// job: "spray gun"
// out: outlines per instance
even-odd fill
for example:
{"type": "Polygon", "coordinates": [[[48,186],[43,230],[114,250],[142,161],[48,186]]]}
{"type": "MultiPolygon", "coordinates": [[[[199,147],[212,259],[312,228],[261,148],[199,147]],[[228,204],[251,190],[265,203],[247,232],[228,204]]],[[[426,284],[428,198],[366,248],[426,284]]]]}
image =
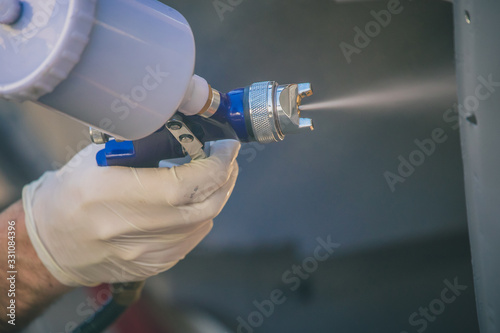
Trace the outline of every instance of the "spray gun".
{"type": "MultiPolygon", "coordinates": [[[[246,142],[268,143],[281,141],[288,134],[304,128],[313,128],[312,120],[300,117],[299,106],[304,98],[313,94],[309,83],[280,85],[273,81],[260,82],[225,93],[215,90],[201,77],[194,75],[195,51],[194,37],[188,23],[183,16],[173,9],[155,0],[18,0],[0,0],[0,98],[16,101],[31,101],[73,118],[91,127],[90,135],[93,142],[104,145],[96,157],[98,166],[158,167],[159,161],[188,155],[193,159],[205,158],[203,147],[209,141],[231,138],[246,142]]],[[[88,322],[73,332],[96,332],[102,330],[124,310],[126,306],[137,299],[142,282],[116,285],[113,301],[88,322]]]]}
{"type": "MultiPolygon", "coordinates": [[[[206,142],[229,138],[247,142],[255,141],[261,143],[277,142],[283,140],[286,134],[296,132],[302,128],[314,128],[311,119],[301,118],[298,108],[303,98],[312,94],[311,85],[307,83],[299,84],[279,85],[274,81],[255,83],[248,87],[234,90],[226,94],[221,93],[209,86],[209,95],[202,109],[198,111],[197,107],[189,109],[183,107],[166,122],[159,130],[143,139],[131,141],[110,140],[110,136],[102,131],[91,129],[91,136],[94,143],[105,143],[106,147],[97,154],[97,163],[101,166],[111,166],[122,165],[138,167],[157,167],[160,160],[182,157],[188,154],[192,159],[205,158],[203,147],[206,142]]],[[[198,99],[196,87],[193,87],[189,103],[198,99]]],[[[193,76],[194,85],[199,81],[204,87],[206,83],[199,77],[193,76]]],[[[204,93],[200,101],[205,99],[204,93]]]]}
{"type": "Polygon", "coordinates": [[[233,138],[245,142],[269,143],[283,140],[286,134],[296,132],[301,128],[312,128],[312,120],[300,117],[299,106],[303,98],[312,94],[310,84],[279,85],[273,81],[261,82],[223,94],[214,89],[202,78],[193,74],[195,57],[194,37],[187,21],[176,11],[154,0],[73,0],[69,1],[53,0],[34,1],[0,0],[0,45],[3,49],[0,55],[0,98],[21,101],[29,100],[67,115],[92,127],[91,138],[96,143],[104,143],[105,147],[97,156],[98,165],[105,166],[155,167],[160,160],[188,155],[194,158],[203,157],[202,145],[208,141],[227,138],[233,138]]]}

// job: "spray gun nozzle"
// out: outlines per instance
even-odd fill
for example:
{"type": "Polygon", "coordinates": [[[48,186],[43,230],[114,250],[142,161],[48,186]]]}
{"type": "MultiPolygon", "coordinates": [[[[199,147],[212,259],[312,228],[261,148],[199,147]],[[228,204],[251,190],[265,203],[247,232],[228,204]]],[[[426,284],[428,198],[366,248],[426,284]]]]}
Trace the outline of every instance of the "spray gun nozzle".
{"type": "Polygon", "coordinates": [[[239,136],[244,141],[256,141],[260,143],[266,143],[282,141],[287,134],[294,133],[307,128],[313,131],[313,123],[312,119],[300,117],[300,106],[303,99],[312,95],[313,91],[310,83],[304,83],[280,85],[274,81],[264,81],[255,83],[245,88],[236,89],[225,95],[210,87],[209,97],[203,110],[198,114],[203,117],[228,121],[235,126],[239,136]],[[242,134],[241,119],[245,129],[242,134]],[[242,109],[237,109],[239,104],[242,109]]]}
{"type": "Polygon", "coordinates": [[[308,128],[312,130],[313,126],[312,120],[308,118],[301,118],[299,107],[303,98],[313,95],[312,84],[307,83],[280,85],[273,81],[266,81],[252,84],[249,88],[248,98],[249,102],[248,109],[249,116],[247,120],[251,125],[255,139],[259,142],[264,143],[275,142],[283,140],[286,134],[298,132],[301,129],[308,128]]]}
{"type": "MultiPolygon", "coordinates": [[[[313,91],[311,83],[301,83],[299,84],[298,85],[298,92],[300,97],[300,101],[304,98],[307,97],[309,97],[313,95],[313,91]]],[[[300,102],[298,103],[300,104],[300,102]]]]}

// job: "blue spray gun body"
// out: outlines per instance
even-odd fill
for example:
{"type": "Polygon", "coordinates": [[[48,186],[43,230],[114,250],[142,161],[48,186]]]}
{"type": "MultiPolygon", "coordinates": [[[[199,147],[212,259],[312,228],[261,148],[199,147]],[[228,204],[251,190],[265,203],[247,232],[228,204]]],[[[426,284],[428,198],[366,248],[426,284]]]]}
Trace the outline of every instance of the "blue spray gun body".
{"type": "Polygon", "coordinates": [[[239,88],[225,94],[211,88],[210,98],[205,108],[198,115],[188,116],[178,112],[163,126],[153,134],[142,139],[134,141],[117,141],[96,130],[91,130],[91,137],[95,143],[105,143],[105,147],[96,156],[98,166],[158,167],[159,161],[184,157],[189,154],[194,159],[205,157],[203,149],[206,142],[224,139],[234,139],[244,142],[255,142],[264,143],[277,142],[283,140],[286,134],[295,132],[302,128],[313,128],[312,120],[307,118],[300,118],[300,112],[299,107],[303,98],[312,95],[312,89],[310,83],[280,85],[272,81],[266,81],[253,84],[245,88],[239,88]]]}

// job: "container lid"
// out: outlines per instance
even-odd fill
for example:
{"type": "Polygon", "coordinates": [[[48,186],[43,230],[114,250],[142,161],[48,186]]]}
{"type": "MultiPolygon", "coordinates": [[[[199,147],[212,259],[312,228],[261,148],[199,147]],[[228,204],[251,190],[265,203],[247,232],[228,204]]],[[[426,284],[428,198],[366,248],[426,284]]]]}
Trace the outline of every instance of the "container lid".
{"type": "MultiPolygon", "coordinates": [[[[35,100],[44,95],[53,91],[56,86],[66,78],[78,62],[89,39],[89,35],[93,25],[95,16],[96,0],[25,0],[21,2],[0,0],[0,11],[2,11],[2,6],[8,4],[14,6],[21,5],[20,17],[13,24],[0,24],[0,98],[20,101],[35,100]]],[[[4,13],[17,12],[3,6],[4,13]]]]}

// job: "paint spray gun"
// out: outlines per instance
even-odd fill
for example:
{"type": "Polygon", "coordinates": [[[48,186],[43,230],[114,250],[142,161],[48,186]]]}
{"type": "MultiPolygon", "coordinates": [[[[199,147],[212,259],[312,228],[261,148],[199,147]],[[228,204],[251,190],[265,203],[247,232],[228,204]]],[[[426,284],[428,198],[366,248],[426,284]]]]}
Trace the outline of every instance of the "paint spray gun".
{"type": "MultiPolygon", "coordinates": [[[[92,142],[104,145],[96,157],[98,166],[158,167],[159,161],[188,155],[193,159],[205,158],[203,147],[206,142],[229,138],[247,142],[271,143],[283,140],[286,135],[304,128],[313,128],[312,120],[300,117],[299,106],[303,98],[313,94],[309,83],[280,85],[273,81],[261,82],[223,94],[215,90],[201,77],[194,75],[195,51],[194,37],[188,23],[183,16],[173,9],[155,0],[0,0],[0,98],[16,101],[31,101],[73,118],[90,126],[92,142]]],[[[109,304],[72,332],[99,332],[123,312],[126,307],[137,299],[143,282],[116,285],[109,304]]]]}
{"type": "Polygon", "coordinates": [[[0,55],[0,98],[21,101],[29,100],[67,115],[90,126],[92,142],[106,145],[97,155],[97,164],[104,166],[158,167],[159,161],[188,155],[195,159],[204,157],[203,146],[205,142],[229,138],[247,142],[271,143],[283,140],[286,134],[296,132],[302,128],[313,128],[312,119],[300,118],[299,106],[303,98],[313,94],[310,83],[282,85],[272,81],[260,82],[225,94],[214,89],[201,77],[194,75],[195,51],[194,37],[187,21],[177,11],[154,0],[108,0],[98,2],[94,0],[0,0],[0,46],[3,50],[0,55]]]}
{"type": "Polygon", "coordinates": [[[97,154],[97,163],[101,166],[112,166],[121,165],[137,167],[157,167],[161,160],[184,157],[187,153],[192,159],[206,158],[203,148],[206,142],[230,138],[245,142],[271,143],[283,140],[286,134],[296,132],[302,128],[314,128],[311,119],[300,117],[299,105],[303,98],[312,94],[310,83],[282,85],[272,81],[255,83],[245,88],[236,89],[226,94],[213,89],[200,77],[194,76],[189,92],[190,97],[188,103],[195,101],[205,102],[203,107],[185,108],[181,106],[180,110],[175,114],[158,130],[145,138],[134,141],[111,140],[109,135],[99,130],[91,129],[91,137],[94,143],[106,143],[105,148],[97,154]],[[198,83],[204,91],[199,92],[198,83]],[[208,99],[206,95],[206,88],[208,88],[208,99]]]}

